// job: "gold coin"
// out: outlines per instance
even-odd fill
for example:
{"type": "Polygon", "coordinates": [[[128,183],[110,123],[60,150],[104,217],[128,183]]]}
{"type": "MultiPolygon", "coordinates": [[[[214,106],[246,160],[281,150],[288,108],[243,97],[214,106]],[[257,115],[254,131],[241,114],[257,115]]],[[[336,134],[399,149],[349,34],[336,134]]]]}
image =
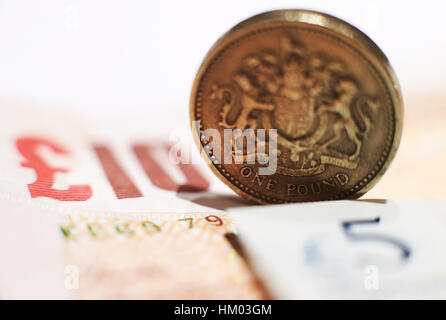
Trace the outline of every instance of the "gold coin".
{"type": "Polygon", "coordinates": [[[401,138],[403,105],[398,81],[385,55],[366,35],[346,22],[327,14],[304,10],[280,10],[260,14],[238,24],[217,41],[207,54],[196,76],[191,96],[190,109],[192,128],[196,141],[214,173],[241,196],[263,203],[278,203],[358,198],[374,186],[388,167],[396,152],[401,138]]]}

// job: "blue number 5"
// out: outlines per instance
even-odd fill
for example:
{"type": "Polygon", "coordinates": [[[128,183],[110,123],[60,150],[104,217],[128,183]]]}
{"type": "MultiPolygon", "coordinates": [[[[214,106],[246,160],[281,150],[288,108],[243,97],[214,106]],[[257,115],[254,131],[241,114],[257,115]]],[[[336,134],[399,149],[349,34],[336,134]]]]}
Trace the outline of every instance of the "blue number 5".
{"type": "Polygon", "coordinates": [[[369,220],[360,220],[346,221],[341,224],[346,235],[350,240],[357,241],[378,241],[382,242],[387,243],[396,247],[402,252],[402,259],[405,260],[409,259],[410,255],[411,255],[411,251],[408,245],[401,241],[397,239],[388,236],[370,233],[360,234],[353,232],[352,229],[354,225],[372,224],[381,222],[379,217],[369,220]]]}

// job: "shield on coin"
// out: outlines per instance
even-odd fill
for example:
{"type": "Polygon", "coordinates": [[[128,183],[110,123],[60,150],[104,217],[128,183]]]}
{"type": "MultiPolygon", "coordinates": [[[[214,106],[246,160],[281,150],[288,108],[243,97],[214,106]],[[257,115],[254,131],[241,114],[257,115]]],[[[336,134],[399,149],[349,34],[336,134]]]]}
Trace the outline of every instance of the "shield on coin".
{"type": "Polygon", "coordinates": [[[308,134],[313,126],[316,116],[314,110],[314,100],[304,97],[294,100],[282,96],[274,97],[275,106],[274,113],[274,124],[280,134],[285,136],[290,139],[297,139],[308,134]]]}

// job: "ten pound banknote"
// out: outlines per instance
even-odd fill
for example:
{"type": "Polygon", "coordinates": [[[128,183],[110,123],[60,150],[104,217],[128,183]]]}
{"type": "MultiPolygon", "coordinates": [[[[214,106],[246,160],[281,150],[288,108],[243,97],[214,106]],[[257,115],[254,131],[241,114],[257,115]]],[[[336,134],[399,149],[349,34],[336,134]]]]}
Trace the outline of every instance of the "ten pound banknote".
{"type": "Polygon", "coordinates": [[[166,124],[146,117],[91,120],[55,110],[24,108],[13,106],[0,108],[0,196],[1,212],[0,251],[0,298],[112,299],[190,299],[341,298],[446,298],[446,257],[443,250],[446,206],[443,201],[383,200],[378,202],[346,201],[288,205],[257,206],[236,196],[207,170],[205,165],[193,161],[195,149],[188,146],[188,129],[166,124]],[[171,127],[179,128],[174,132],[168,131],[171,127]]]}
{"type": "Polygon", "coordinates": [[[170,132],[167,127],[146,121],[135,129],[136,119],[125,121],[88,124],[86,120],[65,112],[59,113],[53,110],[12,107],[2,107],[0,131],[0,164],[1,235],[0,298],[55,298],[212,299],[255,299],[267,297],[259,283],[235,249],[236,231],[231,221],[223,211],[228,207],[248,204],[231,193],[216,179],[200,168],[206,168],[189,160],[179,161],[174,155],[189,152],[177,138],[183,135],[182,131],[170,132]]]}

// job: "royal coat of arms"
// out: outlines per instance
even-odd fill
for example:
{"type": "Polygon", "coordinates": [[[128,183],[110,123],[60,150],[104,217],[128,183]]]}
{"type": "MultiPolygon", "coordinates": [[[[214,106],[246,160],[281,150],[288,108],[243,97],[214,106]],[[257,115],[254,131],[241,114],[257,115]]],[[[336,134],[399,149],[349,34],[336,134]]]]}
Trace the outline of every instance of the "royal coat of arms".
{"type": "MultiPolygon", "coordinates": [[[[296,176],[308,176],[324,172],[326,164],[349,169],[357,168],[362,145],[373,126],[373,119],[378,109],[377,100],[362,93],[358,83],[348,70],[344,62],[331,58],[319,53],[311,53],[296,39],[283,36],[280,40],[280,48],[277,52],[269,50],[248,54],[243,60],[240,66],[233,75],[231,83],[214,85],[211,92],[211,98],[219,104],[220,112],[220,127],[226,129],[277,129],[278,173],[296,176]]],[[[258,143],[268,143],[259,139],[258,143]]]]}

